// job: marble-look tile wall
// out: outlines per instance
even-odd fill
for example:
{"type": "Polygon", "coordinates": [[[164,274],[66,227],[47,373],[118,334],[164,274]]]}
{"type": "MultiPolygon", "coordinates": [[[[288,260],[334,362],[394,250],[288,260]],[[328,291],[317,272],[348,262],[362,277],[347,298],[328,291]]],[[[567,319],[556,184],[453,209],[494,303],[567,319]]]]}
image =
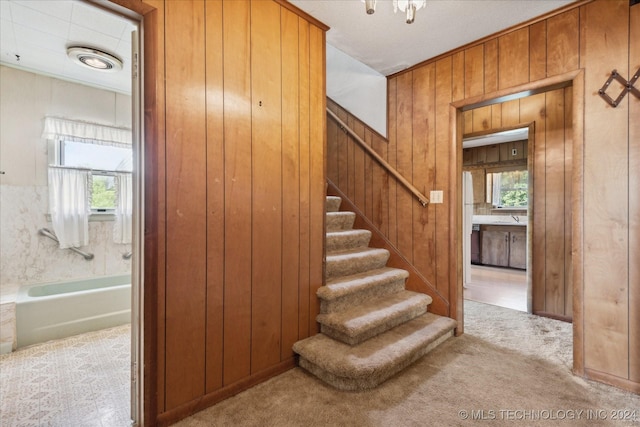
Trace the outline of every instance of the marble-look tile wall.
{"type": "Polygon", "coordinates": [[[13,340],[14,309],[12,302],[20,285],[106,275],[126,274],[130,272],[131,260],[124,260],[121,255],[131,250],[131,245],[114,244],[112,239],[113,221],[93,221],[89,224],[90,244],[82,249],[95,255],[90,262],[72,251],[59,249],[54,241],[38,234],[40,227],[53,228],[47,218],[48,204],[47,168],[48,162],[47,141],[41,138],[44,116],[51,116],[115,126],[131,127],[131,96],[61,80],[4,66],[0,66],[0,154],[0,219],[0,301],[1,305],[0,342],[5,345],[13,340]]]}

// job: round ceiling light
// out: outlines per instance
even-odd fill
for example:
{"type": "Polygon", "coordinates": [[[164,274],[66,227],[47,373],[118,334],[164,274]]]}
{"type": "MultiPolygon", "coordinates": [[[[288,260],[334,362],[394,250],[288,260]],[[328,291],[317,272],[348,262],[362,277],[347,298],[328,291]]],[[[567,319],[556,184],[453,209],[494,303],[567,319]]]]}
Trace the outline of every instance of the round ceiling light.
{"type": "Polygon", "coordinates": [[[122,61],[118,58],[108,53],[92,48],[77,46],[67,48],[67,55],[71,60],[80,65],[91,68],[91,69],[106,72],[114,72],[122,70],[122,61]]]}

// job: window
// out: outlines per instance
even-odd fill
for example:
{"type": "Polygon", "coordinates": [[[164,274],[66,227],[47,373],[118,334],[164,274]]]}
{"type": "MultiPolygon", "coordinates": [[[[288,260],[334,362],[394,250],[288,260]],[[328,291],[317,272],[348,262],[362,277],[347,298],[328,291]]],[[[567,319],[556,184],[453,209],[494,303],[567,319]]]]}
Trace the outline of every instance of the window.
{"type": "Polygon", "coordinates": [[[492,203],[494,207],[501,208],[527,208],[528,204],[528,171],[526,170],[507,170],[491,173],[492,187],[492,203]]]}
{"type": "Polygon", "coordinates": [[[131,172],[132,168],[132,149],[123,147],[62,140],[59,144],[59,165],[64,166],[91,169],[93,174],[91,205],[92,212],[112,212],[116,206],[116,194],[114,173],[122,171],[131,172]]]}

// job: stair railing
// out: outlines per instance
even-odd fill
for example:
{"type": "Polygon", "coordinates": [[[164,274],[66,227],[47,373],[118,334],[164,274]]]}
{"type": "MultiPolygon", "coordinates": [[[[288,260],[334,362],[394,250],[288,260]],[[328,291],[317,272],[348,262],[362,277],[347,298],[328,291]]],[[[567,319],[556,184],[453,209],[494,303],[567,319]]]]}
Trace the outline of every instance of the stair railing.
{"type": "Polygon", "coordinates": [[[328,107],[326,110],[328,115],[339,125],[340,129],[350,135],[367,154],[372,157],[389,173],[393,176],[411,192],[425,208],[429,202],[428,198],[425,196],[392,166],[387,162],[344,122],[332,111],[328,107]]]}

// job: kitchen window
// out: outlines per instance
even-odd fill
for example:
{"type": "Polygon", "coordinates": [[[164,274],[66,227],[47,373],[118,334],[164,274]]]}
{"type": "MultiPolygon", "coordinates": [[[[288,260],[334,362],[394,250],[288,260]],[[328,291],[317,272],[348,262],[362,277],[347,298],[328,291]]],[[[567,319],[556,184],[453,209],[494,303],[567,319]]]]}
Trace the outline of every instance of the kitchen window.
{"type": "Polygon", "coordinates": [[[504,170],[487,173],[487,188],[491,190],[491,202],[494,208],[517,209],[526,209],[528,205],[528,180],[529,182],[528,170],[524,169],[517,169],[513,170],[504,170]]]}

